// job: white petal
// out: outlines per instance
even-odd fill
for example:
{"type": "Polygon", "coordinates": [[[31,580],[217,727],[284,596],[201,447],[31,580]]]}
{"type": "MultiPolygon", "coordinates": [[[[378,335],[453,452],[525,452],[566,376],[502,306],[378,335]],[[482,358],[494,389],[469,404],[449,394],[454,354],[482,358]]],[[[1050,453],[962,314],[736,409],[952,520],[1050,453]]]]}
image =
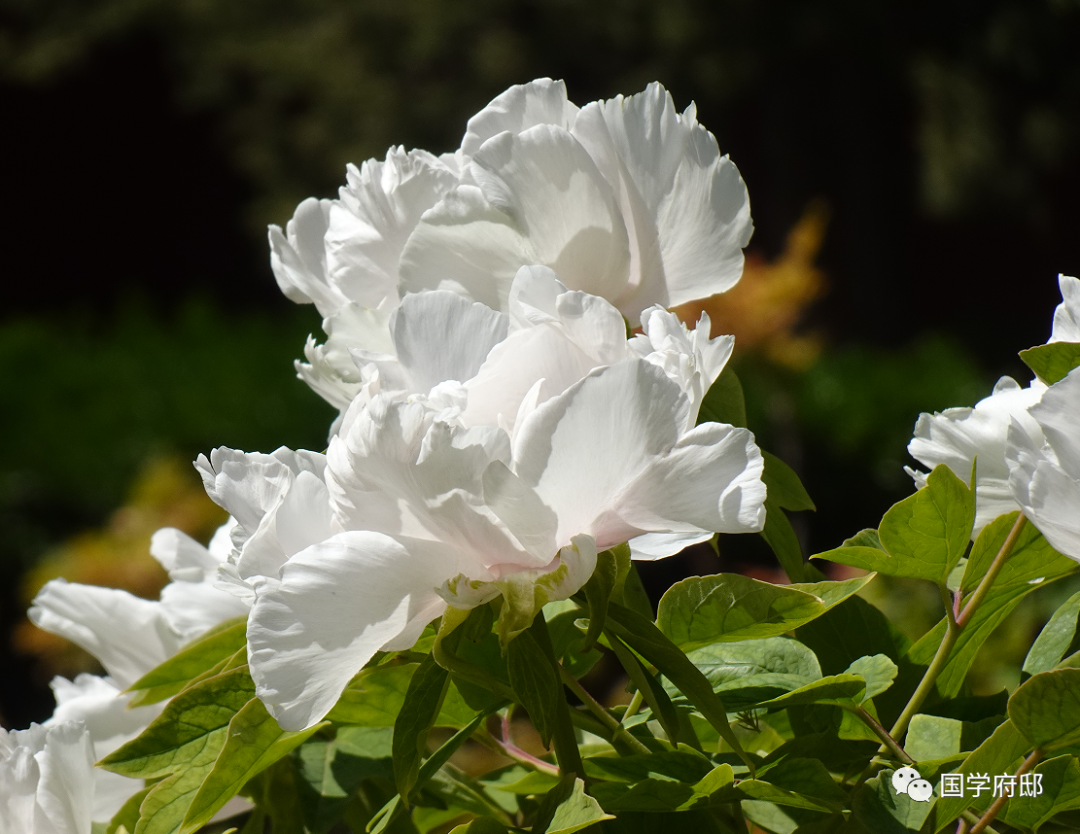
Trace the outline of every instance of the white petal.
{"type": "Polygon", "coordinates": [[[628,235],[611,188],[583,147],[564,129],[542,124],[517,135],[506,133],[489,140],[476,154],[471,172],[489,201],[512,217],[528,240],[531,257],[520,265],[543,264],[552,268],[569,288],[583,290],[612,299],[625,287],[629,266],[628,235]]]}
{"type": "Polygon", "coordinates": [[[327,283],[324,237],[327,231],[332,201],[309,198],[300,203],[292,219],[288,222],[285,233],[276,225],[269,226],[269,239],[271,251],[271,266],[280,289],[291,300],[298,303],[314,303],[322,316],[329,315],[349,300],[327,283]]]}
{"type": "Polygon", "coordinates": [[[670,451],[651,462],[619,498],[618,514],[642,529],[659,529],[682,532],[706,531],[728,533],[760,532],[764,524],[766,488],[762,481],[763,459],[750,431],[724,424],[704,423],[682,436],[670,451]]]}
{"type": "Polygon", "coordinates": [[[461,185],[449,193],[432,209],[424,215],[405,247],[400,262],[401,292],[441,289],[452,291],[498,310],[504,310],[511,283],[517,271],[522,265],[536,261],[530,255],[529,243],[513,219],[502,210],[490,204],[479,187],[472,185],[461,185]]]}
{"type": "Polygon", "coordinates": [[[1080,482],[1066,474],[1048,455],[1046,449],[1037,449],[1024,432],[1015,424],[1010,428],[1009,437],[1008,462],[1011,470],[1009,482],[1015,499],[1025,514],[1058,552],[1080,562],[1080,482]]]}
{"type": "Polygon", "coordinates": [[[1080,342],[1080,278],[1059,274],[1059,286],[1064,301],[1055,310],[1052,335],[1049,340],[1050,343],[1061,341],[1070,342],[1080,342]]]}
{"type": "Polygon", "coordinates": [[[37,794],[38,804],[58,834],[90,834],[92,821],[94,784],[93,767],[93,750],[88,733],[82,723],[70,722],[48,727],[44,749],[35,755],[40,773],[37,794]]]}
{"type": "Polygon", "coordinates": [[[214,577],[222,560],[214,555],[205,547],[182,531],[175,528],[162,528],[151,536],[150,553],[169,574],[171,579],[192,582],[200,582],[214,577]]]}
{"type": "MultiPolygon", "coordinates": [[[[127,709],[132,696],[122,694],[116,684],[110,679],[84,673],[79,675],[73,682],[57,676],[50,684],[57,701],[57,707],[45,726],[68,721],[80,721],[85,725],[92,743],[94,760],[99,760],[139,734],[163,710],[164,704],[127,709]]],[[[97,768],[93,770],[94,792],[92,820],[110,820],[125,802],[143,787],[143,782],[97,768]]]]}
{"type": "Polygon", "coordinates": [[[519,266],[542,264],[555,269],[567,286],[612,298],[624,289],[628,276],[629,254],[626,230],[611,189],[581,145],[564,129],[543,125],[518,134],[502,133],[483,144],[469,169],[476,186],[460,186],[423,218],[403,253],[401,270],[406,290],[449,288],[502,311],[506,309],[509,286],[519,266]]]}
{"type": "Polygon", "coordinates": [[[216,570],[214,575],[200,582],[174,581],[161,590],[160,599],[163,614],[171,628],[178,633],[183,643],[195,639],[211,628],[227,620],[246,615],[251,605],[240,598],[217,587],[218,578],[216,570]]]}
{"type": "Polygon", "coordinates": [[[680,389],[659,369],[641,360],[628,360],[596,372],[535,410],[519,429],[515,440],[514,470],[559,516],[558,542],[563,543],[580,532],[593,535],[601,549],[652,530],[635,527],[632,522],[618,518],[617,507],[622,492],[658,456],[673,448],[685,423],[688,404],[680,389]]]}
{"type": "Polygon", "coordinates": [[[405,152],[400,146],[388,150],[385,161],[368,160],[358,169],[352,165],[347,166],[347,187],[341,189],[340,201],[331,207],[326,235],[327,267],[329,279],[346,297],[367,307],[376,307],[387,298],[397,302],[398,263],[406,241],[424,213],[458,182],[454,173],[435,157],[424,151],[405,152]]]}
{"type": "Polygon", "coordinates": [[[726,156],[720,156],[715,137],[696,122],[693,106],[678,115],[668,92],[654,82],[641,94],[592,103],[583,108],[572,130],[592,155],[609,181],[616,185],[624,216],[630,219],[635,257],[631,282],[632,291],[615,302],[634,321],[642,309],[654,303],[669,307],[724,291],[738,281],[742,271],[742,251],[752,232],[747,191],[738,171],[726,156]]]}
{"type": "Polygon", "coordinates": [[[420,403],[392,403],[379,398],[356,419],[348,434],[333,439],[328,453],[330,461],[327,482],[337,522],[344,529],[374,530],[388,535],[437,540],[474,554],[478,565],[508,561],[525,564],[532,560],[519,544],[500,527],[483,500],[482,474],[492,460],[509,458],[508,442],[499,430],[463,431],[433,419],[433,414],[420,403]]]}
{"type": "Polygon", "coordinates": [[[1003,377],[996,383],[992,395],[982,400],[973,408],[952,408],[938,414],[922,414],[918,419],[908,450],[913,457],[931,469],[940,464],[945,464],[966,483],[971,479],[972,464],[976,463],[976,491],[977,513],[973,535],[977,536],[985,524],[1005,511],[1015,510],[1017,506],[1010,503],[1004,486],[1010,475],[1005,459],[1006,437],[1012,422],[1028,435],[1035,447],[1042,444],[1042,433],[1037,422],[1028,412],[1029,407],[1038,402],[1047,387],[1035,380],[1025,389],[1008,377],[1003,377]]]}
{"type": "Polygon", "coordinates": [[[284,730],[298,730],[315,724],[329,711],[352,676],[380,649],[406,633],[415,634],[440,613],[440,602],[433,590],[461,568],[452,555],[425,546],[408,548],[387,536],[370,532],[345,532],[297,554],[283,567],[281,582],[268,581],[260,590],[248,624],[249,660],[258,695],[284,730]]]}
{"type": "Polygon", "coordinates": [[[670,533],[650,533],[631,539],[628,543],[631,550],[631,558],[635,560],[652,561],[677,554],[689,546],[707,541],[712,538],[712,532],[670,533]]]}
{"type": "Polygon", "coordinates": [[[425,393],[440,383],[449,380],[465,382],[475,375],[493,347],[506,338],[509,322],[508,317],[483,304],[471,301],[451,292],[435,291],[407,295],[391,321],[391,329],[398,359],[407,371],[413,391],[425,393]]]}
{"type": "Polygon", "coordinates": [[[1037,421],[1054,452],[1062,469],[1074,479],[1080,479],[1080,369],[1074,369],[1063,379],[1046,389],[1039,402],[1030,408],[1030,415],[1037,421]]]}
{"type": "Polygon", "coordinates": [[[122,590],[70,583],[57,578],[47,583],[35,599],[28,615],[32,622],[46,630],[67,638],[95,656],[120,686],[127,687],[176,652],[182,644],[182,640],[169,626],[159,603],[138,598],[122,590]]]}
{"type": "Polygon", "coordinates": [[[558,548],[555,538],[559,521],[552,509],[542,502],[539,496],[501,461],[494,461],[484,473],[483,480],[485,501],[495,514],[504,522],[520,543],[544,566],[558,548]]]}
{"type": "Polygon", "coordinates": [[[572,126],[579,109],[568,100],[564,81],[541,78],[526,84],[513,86],[497,97],[468,121],[466,133],[461,148],[462,153],[473,156],[485,141],[504,131],[518,133],[536,125],[549,124],[568,129],[572,126]]]}

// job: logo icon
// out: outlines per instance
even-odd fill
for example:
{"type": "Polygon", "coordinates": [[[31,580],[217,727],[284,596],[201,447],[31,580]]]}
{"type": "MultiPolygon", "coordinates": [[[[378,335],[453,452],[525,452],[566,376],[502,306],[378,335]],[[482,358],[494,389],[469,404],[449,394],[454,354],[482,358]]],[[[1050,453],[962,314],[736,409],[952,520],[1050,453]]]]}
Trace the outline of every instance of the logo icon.
{"type": "Polygon", "coordinates": [[[930,802],[934,793],[934,789],[930,782],[921,778],[917,770],[911,767],[902,767],[892,774],[892,785],[896,795],[905,794],[915,801],[920,802],[930,802]]]}

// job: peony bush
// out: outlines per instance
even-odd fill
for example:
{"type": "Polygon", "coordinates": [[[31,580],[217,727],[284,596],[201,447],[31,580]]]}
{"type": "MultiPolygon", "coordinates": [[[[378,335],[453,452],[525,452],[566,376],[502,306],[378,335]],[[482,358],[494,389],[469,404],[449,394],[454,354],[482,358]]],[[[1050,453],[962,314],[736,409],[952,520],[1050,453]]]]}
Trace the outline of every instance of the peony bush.
{"type": "Polygon", "coordinates": [[[814,508],[793,470],[758,446],[746,424],[740,383],[728,367],[733,337],[711,337],[708,316],[688,327],[666,308],[725,292],[738,281],[752,227],[745,183],[690,107],[679,114],[664,87],[576,107],[561,83],[545,79],[508,89],[469,121],[459,150],[441,156],[398,148],[349,171],[337,199],[303,201],[285,229],[270,227],[271,270],[284,294],[322,314],[326,341],[308,340],[297,374],[338,410],[325,451],[215,449],[194,462],[209,496],[231,516],[207,547],[168,528],[155,535],[151,551],[172,579],[157,601],[54,579],[32,604],[30,619],[93,653],[109,675],[54,680],[57,713],[43,725],[0,734],[0,818],[3,832],[185,834],[199,830],[257,832],[656,832],[677,824],[694,831],[786,833],[1075,831],[1080,799],[1080,592],[1067,599],[1031,645],[1016,691],[973,695],[964,682],[981,645],[1028,593],[1080,574],[1080,280],[1064,276],[1048,343],[1020,353],[1034,377],[1023,385],[1006,377],[978,404],[920,416],[908,451],[926,470],[909,469],[915,489],[872,528],[805,560],[784,512],[814,508]],[[730,573],[691,577],[669,588],[654,610],[634,567],[725,534],[762,534],[791,581],[781,586],[730,573]],[[942,598],[940,623],[912,644],[858,593],[880,574],[931,582],[942,598]],[[627,676],[630,703],[607,707],[581,681],[604,655],[627,676]],[[828,561],[859,569],[837,582],[818,569],[828,561]],[[461,754],[480,745],[497,755],[480,768],[461,754]]]}

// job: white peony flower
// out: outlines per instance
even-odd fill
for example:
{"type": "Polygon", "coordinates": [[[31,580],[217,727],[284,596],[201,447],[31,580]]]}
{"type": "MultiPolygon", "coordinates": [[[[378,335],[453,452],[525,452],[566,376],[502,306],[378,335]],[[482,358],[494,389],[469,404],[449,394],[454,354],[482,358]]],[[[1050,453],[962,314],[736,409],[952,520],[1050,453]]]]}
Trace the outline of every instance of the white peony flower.
{"type": "Polygon", "coordinates": [[[1080,342],[1080,279],[1073,277],[1059,274],[1058,279],[1063,301],[1055,310],[1052,334],[1049,340],[1050,343],[1062,341],[1067,342],[1080,342]]]}
{"type": "Polygon", "coordinates": [[[94,799],[94,755],[89,735],[81,722],[66,721],[47,726],[34,724],[28,730],[8,731],[0,728],[0,831],[22,834],[90,834],[94,799]]]}
{"type": "MultiPolygon", "coordinates": [[[[1002,377],[995,386],[991,395],[978,402],[974,408],[951,408],[933,415],[924,413],[919,416],[908,451],[918,461],[930,468],[944,463],[965,483],[970,481],[973,463],[976,468],[976,516],[973,536],[977,536],[985,526],[999,516],[1019,508],[1009,484],[1009,466],[1006,461],[1006,440],[1012,424],[1037,447],[1043,443],[1041,428],[1027,410],[1039,401],[1047,386],[1035,379],[1024,389],[1010,377],[1002,377]]],[[[919,488],[925,484],[926,473],[905,467],[919,488]]]]}
{"type": "MultiPolygon", "coordinates": [[[[73,682],[57,676],[51,683],[58,706],[46,726],[76,720],[86,725],[96,761],[140,733],[161,710],[164,704],[129,709],[130,696],[122,691],[177,652],[183,645],[224,621],[247,613],[250,604],[217,588],[218,572],[233,548],[229,537],[236,523],[231,520],[217,531],[208,549],[178,530],[167,528],[157,531],[152,538],[151,554],[164,566],[172,580],[162,591],[160,601],[144,600],[123,590],[52,580],[40,591],[27,614],[37,626],[71,640],[97,658],[109,676],[79,675],[73,682]]],[[[93,820],[109,820],[128,798],[143,787],[141,781],[94,769],[93,820]]]]}
{"type": "Polygon", "coordinates": [[[1074,369],[1063,379],[1048,388],[1039,402],[1030,408],[1030,415],[1041,428],[1046,443],[1036,442],[1017,422],[1009,429],[1007,459],[1010,472],[1009,482],[1014,500],[1055,549],[1080,563],[1080,369],[1074,369]]]}
{"type": "Polygon", "coordinates": [[[470,120],[462,146],[455,155],[438,158],[424,152],[392,148],[384,162],[372,160],[348,171],[348,183],[336,200],[305,200],[285,230],[270,227],[271,262],[279,285],[291,300],[315,304],[324,318],[327,343],[320,345],[310,338],[297,372],[315,391],[341,410],[370,382],[349,360],[350,350],[388,353],[390,313],[409,292],[442,288],[506,312],[513,278],[521,266],[541,264],[556,270],[568,287],[606,298],[634,323],[651,304],[668,307],[728,290],[741,277],[744,248],[752,231],[746,188],[733,163],[720,153],[714,136],[697,122],[693,105],[679,115],[667,90],[655,82],[640,94],[591,103],[580,109],[567,99],[564,83],[543,79],[510,88],[470,120]]]}
{"type": "Polygon", "coordinates": [[[697,123],[693,104],[679,115],[667,90],[655,82],[640,94],[590,103],[579,110],[567,100],[563,83],[544,79],[509,89],[471,120],[462,151],[465,160],[461,182],[422,218],[402,251],[400,270],[404,291],[449,288],[497,309],[505,309],[511,281],[520,266],[540,263],[557,271],[569,287],[607,298],[634,322],[649,305],[672,306],[727,290],[741,277],[744,248],[752,232],[746,188],[733,163],[720,153],[714,136],[697,123]]]}
{"type": "MultiPolygon", "coordinates": [[[[49,727],[66,722],[79,721],[86,727],[93,750],[93,760],[98,761],[141,733],[164,707],[164,703],[132,708],[128,705],[131,700],[111,678],[82,673],[73,682],[58,676],[50,684],[56,700],[56,707],[52,716],[42,726],[49,727]]],[[[142,782],[95,767],[93,772],[94,794],[91,818],[97,821],[109,821],[128,799],[143,787],[142,782]]]]}

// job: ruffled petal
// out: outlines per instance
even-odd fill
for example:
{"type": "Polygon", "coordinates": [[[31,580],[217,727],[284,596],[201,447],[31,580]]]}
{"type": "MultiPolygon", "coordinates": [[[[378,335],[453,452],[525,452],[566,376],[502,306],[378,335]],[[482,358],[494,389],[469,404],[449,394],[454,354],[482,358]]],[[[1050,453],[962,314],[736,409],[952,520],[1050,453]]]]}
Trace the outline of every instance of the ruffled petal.
{"type": "Polygon", "coordinates": [[[415,635],[445,607],[433,590],[462,568],[449,552],[428,545],[408,547],[392,538],[375,532],[343,532],[292,557],[283,568],[280,582],[268,581],[260,589],[248,623],[249,660],[257,694],[284,730],[301,730],[319,721],[335,703],[350,679],[378,650],[389,644],[399,648],[402,634],[415,635]]]}
{"type": "Polygon", "coordinates": [[[1058,280],[1063,302],[1055,309],[1052,334],[1049,340],[1050,343],[1062,341],[1067,342],[1080,342],[1080,279],[1059,273],[1058,280]]]}
{"type": "Polygon", "coordinates": [[[617,510],[620,495],[656,457],[670,450],[678,440],[681,427],[685,424],[688,404],[679,387],[657,368],[641,360],[628,360],[595,372],[559,396],[538,407],[517,431],[514,452],[515,474],[536,491],[542,501],[554,509],[560,521],[556,540],[562,544],[581,532],[592,535],[601,549],[652,530],[635,526],[631,521],[619,518],[617,510]]]}
{"type": "Polygon", "coordinates": [[[325,237],[327,273],[330,281],[346,297],[366,307],[376,308],[386,299],[398,300],[398,264],[404,245],[423,214],[458,183],[458,177],[444,164],[426,151],[417,150],[406,152],[399,146],[388,151],[385,161],[368,160],[358,169],[350,164],[347,169],[347,186],[341,189],[339,202],[332,205],[325,237]]]}
{"type": "Polygon", "coordinates": [[[1053,449],[1060,467],[1072,478],[1080,480],[1080,369],[1074,369],[1063,379],[1046,389],[1039,402],[1030,408],[1030,415],[1039,424],[1047,441],[1053,449]]]}
{"type": "Polygon", "coordinates": [[[71,583],[56,578],[48,582],[36,597],[28,613],[29,618],[39,627],[69,639],[96,657],[112,678],[123,687],[127,687],[176,652],[184,642],[169,625],[160,604],[136,597],[122,590],[71,583]]]}
{"type": "Polygon", "coordinates": [[[449,380],[464,382],[475,375],[493,347],[506,338],[509,324],[508,317],[483,304],[471,301],[457,294],[444,291],[433,291],[407,295],[390,323],[397,357],[408,374],[411,391],[425,394],[440,383],[449,380]]]}
{"type": "Polygon", "coordinates": [[[479,187],[462,184],[447,195],[423,217],[405,247],[400,261],[401,289],[403,293],[442,289],[454,292],[498,310],[504,310],[511,283],[521,265],[534,262],[528,241],[511,216],[489,202],[479,187]]]}
{"type": "MultiPolygon", "coordinates": [[[[35,755],[40,773],[37,789],[37,803],[57,834],[91,834],[94,786],[93,750],[89,735],[82,723],[68,722],[50,726],[47,731],[44,749],[35,755]]],[[[35,833],[43,829],[37,827],[35,833]]]]}
{"type": "Polygon", "coordinates": [[[631,281],[626,293],[613,301],[634,322],[645,307],[657,303],[667,307],[722,292],[735,284],[742,275],[743,250],[752,233],[747,190],[734,164],[720,153],[714,136],[697,122],[693,105],[679,115],[668,92],[656,82],[640,94],[591,103],[583,108],[572,129],[616,189],[631,234],[634,257],[631,281]]]}
{"type": "Polygon", "coordinates": [[[284,233],[277,225],[270,225],[268,234],[271,252],[271,266],[280,289],[291,300],[297,303],[314,303],[322,316],[328,316],[349,300],[326,281],[326,254],[324,238],[328,228],[332,201],[309,198],[299,204],[293,217],[288,223],[284,233]]]}
{"type": "Polygon", "coordinates": [[[519,133],[533,126],[548,124],[568,129],[572,126],[578,112],[578,107],[568,100],[565,84],[562,80],[554,81],[549,78],[543,78],[521,85],[514,85],[498,96],[468,121],[466,133],[461,146],[461,153],[470,156],[474,155],[485,141],[505,131],[519,133]]]}

